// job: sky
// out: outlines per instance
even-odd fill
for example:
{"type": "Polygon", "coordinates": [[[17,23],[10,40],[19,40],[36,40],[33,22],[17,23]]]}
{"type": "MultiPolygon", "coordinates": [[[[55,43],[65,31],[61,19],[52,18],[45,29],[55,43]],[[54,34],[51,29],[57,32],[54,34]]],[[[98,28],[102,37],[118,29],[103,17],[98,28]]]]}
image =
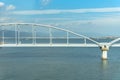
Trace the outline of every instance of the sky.
{"type": "Polygon", "coordinates": [[[28,22],[44,24],[53,25],[57,27],[63,28],[71,30],[80,34],[84,34],[88,36],[120,36],[120,0],[0,0],[0,23],[11,22],[18,22],[16,23],[23,22],[28,22]]]}

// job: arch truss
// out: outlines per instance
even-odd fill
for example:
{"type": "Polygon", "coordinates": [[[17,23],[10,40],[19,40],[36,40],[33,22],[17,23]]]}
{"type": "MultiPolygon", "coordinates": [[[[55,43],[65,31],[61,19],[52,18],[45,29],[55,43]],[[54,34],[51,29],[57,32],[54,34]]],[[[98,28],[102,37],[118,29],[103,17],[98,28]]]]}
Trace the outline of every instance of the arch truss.
{"type": "MultiPolygon", "coordinates": [[[[75,47],[73,46],[78,47],[84,47],[86,46],[91,47],[95,47],[100,45],[100,43],[91,38],[88,37],[74,32],[69,30],[64,29],[49,25],[38,24],[32,23],[1,23],[0,26],[0,46],[3,47],[32,47],[36,46],[41,47],[39,46],[43,47],[47,47],[51,46],[56,47],[75,47]]],[[[113,43],[112,41],[111,43],[113,43]]]]}

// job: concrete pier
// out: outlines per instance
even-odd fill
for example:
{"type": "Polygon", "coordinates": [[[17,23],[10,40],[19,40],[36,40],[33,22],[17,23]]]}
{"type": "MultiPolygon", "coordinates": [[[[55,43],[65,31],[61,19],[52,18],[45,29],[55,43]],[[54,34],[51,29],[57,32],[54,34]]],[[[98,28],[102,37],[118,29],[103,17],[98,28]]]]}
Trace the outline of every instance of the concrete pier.
{"type": "Polygon", "coordinates": [[[109,49],[109,46],[105,45],[104,45],[100,47],[102,52],[102,60],[107,60],[107,53],[109,49]]]}

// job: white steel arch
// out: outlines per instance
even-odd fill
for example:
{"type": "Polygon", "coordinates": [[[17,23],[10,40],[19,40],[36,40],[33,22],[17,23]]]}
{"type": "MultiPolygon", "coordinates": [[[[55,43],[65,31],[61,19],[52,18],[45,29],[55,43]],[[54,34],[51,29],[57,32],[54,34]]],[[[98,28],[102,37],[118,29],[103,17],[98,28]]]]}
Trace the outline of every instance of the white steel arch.
{"type": "MultiPolygon", "coordinates": [[[[60,28],[54,26],[41,24],[29,23],[1,23],[0,26],[5,26],[3,27],[8,26],[13,26],[17,27],[19,25],[22,25],[20,26],[24,25],[28,25],[32,26],[30,25],[35,26],[45,27],[49,28],[50,32],[50,36],[52,36],[51,31],[51,29],[54,29],[63,31],[67,33],[67,37],[69,34],[69,33],[73,34],[79,37],[82,37],[88,40],[89,40],[99,46],[100,46],[99,42],[96,41],[86,36],[76,33],[72,31],[60,28]]],[[[17,31],[19,31],[18,28],[17,29],[17,31]]],[[[67,39],[69,39],[68,36],[67,39]]],[[[34,34],[33,33],[33,35],[34,35],[34,34]]],[[[18,38],[19,38],[19,37],[18,36],[18,38]]]]}
{"type": "Polygon", "coordinates": [[[115,45],[113,44],[117,42],[120,41],[120,38],[116,38],[118,39],[114,39],[113,41],[109,42],[110,46],[115,45]]]}

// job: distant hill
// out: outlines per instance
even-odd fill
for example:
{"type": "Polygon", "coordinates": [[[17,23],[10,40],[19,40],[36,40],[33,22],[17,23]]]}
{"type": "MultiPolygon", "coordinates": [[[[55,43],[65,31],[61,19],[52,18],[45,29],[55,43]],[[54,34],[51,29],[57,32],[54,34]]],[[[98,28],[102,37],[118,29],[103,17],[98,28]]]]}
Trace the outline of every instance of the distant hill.
{"type": "MultiPolygon", "coordinates": [[[[15,37],[15,31],[6,30],[4,33],[4,36],[7,37],[15,37]]],[[[20,32],[20,34],[26,36],[30,36],[31,33],[24,32],[20,32]]],[[[2,36],[2,32],[0,32],[0,36],[2,36]]]]}
{"type": "MultiPolygon", "coordinates": [[[[81,33],[79,34],[83,35],[93,38],[117,38],[117,36],[108,36],[98,33],[81,33]]],[[[5,37],[15,37],[15,31],[6,30],[5,33],[5,37]]],[[[32,37],[32,32],[20,32],[20,36],[25,37],[32,37]]],[[[61,37],[66,37],[66,33],[59,33],[55,32],[53,35],[53,37],[58,37],[56,36],[61,37]]],[[[40,32],[41,33],[37,33],[37,38],[38,36],[43,37],[47,37],[50,35],[48,33],[40,32]]],[[[75,37],[75,36],[70,34],[69,36],[72,37],[72,36],[75,37]]],[[[2,32],[0,32],[0,36],[2,36],[2,32]]],[[[77,36],[76,35],[76,37],[77,37],[77,36]]]]}
{"type": "MultiPolygon", "coordinates": [[[[15,37],[15,31],[7,30],[4,32],[4,36],[7,37],[15,37]]],[[[32,32],[20,32],[20,36],[25,37],[31,37],[32,36],[32,32]]],[[[48,35],[48,34],[40,32],[40,34],[37,33],[37,36],[41,36],[48,35]]],[[[2,36],[2,32],[0,32],[0,36],[2,36]]]]}

